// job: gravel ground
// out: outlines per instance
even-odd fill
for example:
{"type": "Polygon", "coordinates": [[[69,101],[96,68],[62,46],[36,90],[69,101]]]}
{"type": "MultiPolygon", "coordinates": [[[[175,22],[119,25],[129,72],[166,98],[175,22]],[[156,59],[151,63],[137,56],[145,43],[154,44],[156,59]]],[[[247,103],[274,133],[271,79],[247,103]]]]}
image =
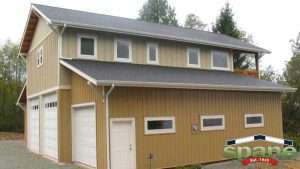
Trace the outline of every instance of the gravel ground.
{"type": "Polygon", "coordinates": [[[53,162],[38,155],[29,152],[25,147],[25,145],[23,141],[0,141],[0,168],[3,169],[80,169],[79,167],[72,165],[59,165],[53,162]]]}
{"type": "MultiPolygon", "coordinates": [[[[77,166],[73,165],[60,165],[42,157],[38,155],[31,153],[26,149],[23,141],[17,140],[19,141],[0,141],[0,169],[82,169],[77,166]]],[[[260,164],[250,165],[246,167],[242,165],[240,161],[232,161],[213,164],[208,165],[203,167],[203,169],[300,169],[300,154],[298,154],[297,159],[289,161],[282,162],[281,161],[277,167],[272,167],[265,164],[260,164]]]]}

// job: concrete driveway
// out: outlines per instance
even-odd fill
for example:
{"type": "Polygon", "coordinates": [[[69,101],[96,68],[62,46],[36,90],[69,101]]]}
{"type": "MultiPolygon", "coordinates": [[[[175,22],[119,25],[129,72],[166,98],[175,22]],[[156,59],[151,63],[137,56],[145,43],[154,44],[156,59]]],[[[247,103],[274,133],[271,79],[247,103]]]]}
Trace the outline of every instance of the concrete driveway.
{"type": "Polygon", "coordinates": [[[29,152],[25,147],[25,145],[23,141],[0,141],[0,168],[3,169],[80,169],[80,168],[74,165],[59,165],[53,162],[38,155],[29,152]]]}

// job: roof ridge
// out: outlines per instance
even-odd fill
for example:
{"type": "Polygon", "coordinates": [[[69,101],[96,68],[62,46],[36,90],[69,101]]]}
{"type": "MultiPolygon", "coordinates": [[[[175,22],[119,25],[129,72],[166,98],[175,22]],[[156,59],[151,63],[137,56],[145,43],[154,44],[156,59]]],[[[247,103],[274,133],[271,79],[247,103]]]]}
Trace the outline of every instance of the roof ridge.
{"type": "Polygon", "coordinates": [[[141,22],[148,24],[155,25],[161,25],[161,26],[173,28],[178,29],[183,29],[192,31],[196,32],[200,32],[209,33],[218,36],[224,36],[228,38],[235,39],[233,40],[238,40],[244,43],[246,43],[253,46],[257,47],[256,45],[242,40],[225,34],[218,33],[205,30],[198,30],[190,28],[187,28],[179,25],[179,26],[170,25],[161,23],[158,23],[150,22],[142,20],[125,17],[119,16],[111,15],[100,13],[93,12],[81,10],[60,7],[47,5],[35,3],[32,3],[32,5],[44,6],[47,7],[56,8],[64,10],[68,10],[76,12],[80,12],[87,13],[95,15],[99,15],[111,17],[120,18],[132,21],[141,22]]]}

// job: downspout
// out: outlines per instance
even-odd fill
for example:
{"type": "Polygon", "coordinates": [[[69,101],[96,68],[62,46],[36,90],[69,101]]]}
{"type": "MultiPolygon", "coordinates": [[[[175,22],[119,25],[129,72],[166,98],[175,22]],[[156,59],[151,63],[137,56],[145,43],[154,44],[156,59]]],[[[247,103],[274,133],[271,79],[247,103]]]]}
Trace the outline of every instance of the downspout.
{"type": "Polygon", "coordinates": [[[62,48],[63,34],[67,26],[68,25],[64,24],[61,30],[58,30],[58,70],[57,74],[58,73],[57,79],[58,83],[57,81],[58,87],[60,84],[60,65],[59,61],[62,56],[62,48]]]}
{"type": "Polygon", "coordinates": [[[115,85],[116,84],[112,83],[110,88],[106,94],[105,95],[105,106],[106,120],[106,124],[107,146],[107,169],[110,169],[111,164],[110,159],[110,123],[109,118],[110,120],[109,105],[109,97],[113,90],[115,86],[115,85]]]}

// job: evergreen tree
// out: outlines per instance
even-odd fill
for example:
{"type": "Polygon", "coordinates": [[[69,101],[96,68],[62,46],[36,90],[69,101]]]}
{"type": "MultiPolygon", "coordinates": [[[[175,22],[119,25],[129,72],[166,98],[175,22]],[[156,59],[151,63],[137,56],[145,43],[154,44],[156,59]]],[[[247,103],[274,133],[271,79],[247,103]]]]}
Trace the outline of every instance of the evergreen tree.
{"type": "MultiPolygon", "coordinates": [[[[250,43],[252,41],[251,36],[247,37],[245,32],[241,30],[237,27],[237,23],[234,20],[234,14],[232,9],[229,3],[226,3],[224,8],[222,8],[220,14],[212,28],[213,32],[227,35],[250,43]]],[[[251,63],[249,55],[244,53],[234,53],[234,68],[237,69],[247,69],[251,67],[251,63]]]]}
{"type": "Polygon", "coordinates": [[[178,26],[178,22],[176,18],[176,16],[175,9],[173,8],[169,5],[167,0],[148,0],[143,6],[143,7],[139,12],[139,20],[148,21],[146,22],[160,23],[170,25],[178,26]]]}
{"type": "Polygon", "coordinates": [[[203,23],[197,15],[193,14],[188,14],[185,21],[184,27],[198,30],[203,30],[205,29],[207,25],[203,23]]]}
{"type": "Polygon", "coordinates": [[[292,57],[290,61],[288,62],[284,76],[288,85],[292,87],[297,88],[297,91],[294,93],[288,93],[283,100],[283,109],[284,129],[285,135],[299,137],[300,135],[300,65],[300,54],[292,57]]]}

